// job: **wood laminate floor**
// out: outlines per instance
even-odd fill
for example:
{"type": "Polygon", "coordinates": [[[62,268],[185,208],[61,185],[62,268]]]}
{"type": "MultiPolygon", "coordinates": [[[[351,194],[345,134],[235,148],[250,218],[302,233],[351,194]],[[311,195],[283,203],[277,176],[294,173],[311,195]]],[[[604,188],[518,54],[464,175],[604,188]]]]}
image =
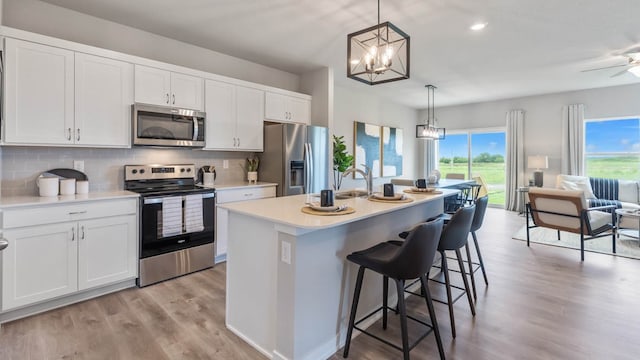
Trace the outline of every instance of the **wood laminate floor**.
{"type": "MultiPolygon", "coordinates": [[[[511,235],[522,226],[524,219],[510,212],[489,208],[483,227],[478,233],[489,276],[489,287],[478,278],[477,316],[472,317],[464,297],[454,305],[458,337],[452,340],[446,304],[435,304],[447,359],[639,359],[640,353],[640,261],[587,252],[585,262],[580,262],[577,250],[533,244],[529,249],[524,242],[511,239],[511,235]]],[[[0,332],[0,359],[264,359],[264,357],[226,329],[224,324],[225,288],[225,265],[142,289],[130,289],[2,325],[0,332]]],[[[401,359],[401,353],[361,334],[352,343],[349,359],[401,359]]],[[[413,359],[438,359],[434,338],[430,334],[411,353],[413,359]]],[[[410,297],[408,304],[415,314],[424,315],[426,308],[420,298],[410,297]]],[[[386,335],[395,340],[399,338],[394,315],[386,335]]],[[[343,359],[341,350],[329,359],[343,359]]]]}

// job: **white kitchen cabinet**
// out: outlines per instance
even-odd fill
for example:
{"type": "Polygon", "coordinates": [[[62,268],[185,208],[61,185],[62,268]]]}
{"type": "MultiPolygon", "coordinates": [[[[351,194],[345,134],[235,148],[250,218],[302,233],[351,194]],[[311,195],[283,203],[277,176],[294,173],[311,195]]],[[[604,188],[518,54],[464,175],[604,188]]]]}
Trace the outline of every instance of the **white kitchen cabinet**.
{"type": "Polygon", "coordinates": [[[311,100],[307,98],[279,94],[267,91],[265,97],[265,119],[283,122],[293,122],[297,123],[310,124],[311,104],[311,100]]]}
{"type": "Polygon", "coordinates": [[[206,144],[205,149],[216,150],[255,151],[263,151],[264,91],[252,88],[211,80],[205,80],[205,110],[207,118],[206,133],[206,144]]]}
{"type": "Polygon", "coordinates": [[[168,106],[199,110],[203,110],[203,79],[198,77],[155,68],[139,65],[135,65],[135,102],[140,103],[168,106]]]}
{"type": "Polygon", "coordinates": [[[83,221],[78,224],[78,289],[83,290],[115,282],[129,278],[135,278],[137,274],[137,254],[136,219],[135,215],[127,215],[83,221]]]}
{"type": "Polygon", "coordinates": [[[137,202],[137,198],[92,201],[61,205],[59,204],[7,208],[2,210],[3,237],[8,240],[9,246],[0,254],[2,262],[2,311],[10,310],[66,295],[71,295],[82,291],[137,278],[137,202]]]}
{"type": "Polygon", "coordinates": [[[5,230],[2,235],[8,240],[10,245],[2,252],[2,310],[10,309],[75,292],[78,288],[77,275],[77,239],[75,235],[75,223],[68,222],[59,224],[52,224],[5,230]]]}
{"type": "MultiPolygon", "coordinates": [[[[216,189],[216,200],[217,204],[223,204],[232,202],[252,200],[264,198],[271,198],[276,196],[276,185],[271,185],[267,186],[246,186],[226,189],[222,188],[216,189]]],[[[228,211],[223,208],[216,207],[216,235],[215,239],[216,249],[216,262],[220,262],[226,260],[228,237],[227,225],[228,219],[228,211]]]]}
{"type": "Polygon", "coordinates": [[[5,99],[4,136],[3,140],[5,144],[74,144],[74,52],[54,47],[14,39],[5,38],[5,73],[4,94],[5,99]]]}
{"type": "Polygon", "coordinates": [[[75,53],[75,143],[79,145],[92,146],[129,147],[131,142],[131,106],[133,102],[133,65],[129,63],[91,55],[75,53]]]}
{"type": "Polygon", "coordinates": [[[133,101],[133,66],[125,62],[70,51],[54,47],[8,38],[6,42],[6,115],[4,123],[4,144],[115,147],[130,147],[130,107],[133,101]]]}

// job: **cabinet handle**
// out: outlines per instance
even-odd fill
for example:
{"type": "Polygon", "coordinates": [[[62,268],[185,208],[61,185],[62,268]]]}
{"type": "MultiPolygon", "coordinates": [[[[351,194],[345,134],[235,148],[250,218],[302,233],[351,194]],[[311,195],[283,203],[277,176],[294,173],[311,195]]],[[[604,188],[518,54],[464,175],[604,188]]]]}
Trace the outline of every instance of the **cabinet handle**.
{"type": "Polygon", "coordinates": [[[237,147],[237,139],[235,136],[233,139],[234,144],[232,145],[235,147],[237,147]]]}
{"type": "Polygon", "coordinates": [[[166,103],[169,104],[169,93],[166,93],[166,103]]]}
{"type": "Polygon", "coordinates": [[[71,141],[71,128],[68,128],[67,140],[70,141],[71,141]]]}
{"type": "Polygon", "coordinates": [[[80,141],[80,128],[77,128],[77,134],[76,141],[80,141]]]}
{"type": "Polygon", "coordinates": [[[175,104],[175,94],[173,94],[172,97],[172,104],[175,104]]]}
{"type": "Polygon", "coordinates": [[[71,229],[72,233],[72,238],[71,240],[72,242],[75,241],[75,229],[73,228],[71,229]]]}
{"type": "Polygon", "coordinates": [[[253,196],[253,194],[251,193],[245,193],[244,196],[247,197],[253,196]]]}
{"type": "Polygon", "coordinates": [[[240,147],[240,138],[237,138],[237,147],[240,147]]]}
{"type": "Polygon", "coordinates": [[[73,212],[69,212],[68,215],[73,215],[84,214],[88,211],[84,210],[86,211],[79,211],[73,212]]]}
{"type": "Polygon", "coordinates": [[[85,237],[84,226],[81,226],[81,235],[80,239],[84,240],[85,237]]]}
{"type": "Polygon", "coordinates": [[[0,238],[0,251],[1,251],[8,247],[9,243],[5,238],[0,238]]]}

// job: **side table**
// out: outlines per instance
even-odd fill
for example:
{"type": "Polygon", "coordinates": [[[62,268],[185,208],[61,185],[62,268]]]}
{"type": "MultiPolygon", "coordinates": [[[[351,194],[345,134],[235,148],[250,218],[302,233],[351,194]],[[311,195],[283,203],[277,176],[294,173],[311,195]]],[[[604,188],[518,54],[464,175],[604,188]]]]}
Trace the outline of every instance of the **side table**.
{"type": "Polygon", "coordinates": [[[519,215],[523,215],[525,213],[526,201],[526,195],[528,194],[529,188],[528,186],[522,186],[524,187],[519,187],[515,190],[520,194],[520,202],[519,215]]]}
{"type": "Polygon", "coordinates": [[[638,224],[638,229],[628,228],[618,228],[616,233],[616,237],[618,240],[621,234],[628,237],[634,238],[639,240],[639,247],[640,245],[640,210],[617,209],[615,210],[616,218],[616,223],[620,227],[622,217],[626,217],[633,218],[638,224]]]}

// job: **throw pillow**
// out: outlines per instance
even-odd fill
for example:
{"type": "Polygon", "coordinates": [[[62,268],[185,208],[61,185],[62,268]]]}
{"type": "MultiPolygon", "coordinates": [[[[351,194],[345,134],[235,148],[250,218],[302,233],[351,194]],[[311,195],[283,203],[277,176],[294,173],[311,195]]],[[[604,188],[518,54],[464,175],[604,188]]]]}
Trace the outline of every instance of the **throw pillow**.
{"type": "Polygon", "coordinates": [[[595,199],[596,197],[594,194],[590,183],[588,177],[583,176],[565,175],[557,175],[556,188],[560,189],[569,190],[579,190],[583,191],[586,199],[595,199]]]}

